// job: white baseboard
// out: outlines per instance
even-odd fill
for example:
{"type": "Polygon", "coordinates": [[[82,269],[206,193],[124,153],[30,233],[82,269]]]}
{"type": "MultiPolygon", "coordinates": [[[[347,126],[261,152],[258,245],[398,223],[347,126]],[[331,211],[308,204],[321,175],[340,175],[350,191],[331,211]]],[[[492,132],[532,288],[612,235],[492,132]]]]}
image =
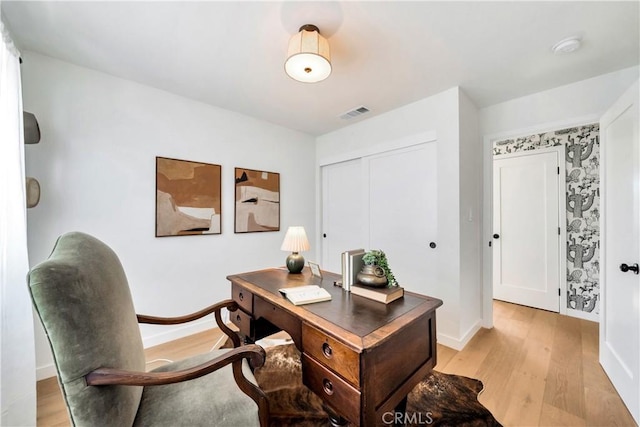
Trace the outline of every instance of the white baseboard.
{"type": "MultiPolygon", "coordinates": [[[[151,347],[181,338],[207,330],[218,327],[213,318],[209,319],[208,318],[197,322],[193,322],[187,325],[176,327],[164,326],[165,331],[143,337],[143,346],[145,349],[151,347]]],[[[58,375],[54,363],[36,367],[36,380],[39,381],[58,375]]],[[[223,317],[228,318],[228,313],[223,313],[223,317]]]]}
{"type": "Polygon", "coordinates": [[[52,363],[45,365],[36,367],[36,380],[39,381],[43,380],[48,378],[57,376],[57,372],[54,364],[52,363]]]}
{"type": "Polygon", "coordinates": [[[462,337],[456,338],[440,333],[437,334],[438,343],[442,345],[446,346],[458,351],[461,351],[482,327],[482,323],[481,320],[477,320],[472,326],[462,337]]]}
{"type": "Polygon", "coordinates": [[[566,313],[567,316],[579,318],[585,320],[593,321],[599,323],[600,321],[600,315],[597,313],[589,312],[567,308],[566,313]]]}
{"type": "MultiPolygon", "coordinates": [[[[143,337],[143,346],[145,349],[151,347],[191,335],[210,329],[218,327],[217,326],[213,318],[190,323],[187,325],[171,328],[163,332],[143,337]]],[[[167,329],[167,326],[163,327],[167,329]]]]}

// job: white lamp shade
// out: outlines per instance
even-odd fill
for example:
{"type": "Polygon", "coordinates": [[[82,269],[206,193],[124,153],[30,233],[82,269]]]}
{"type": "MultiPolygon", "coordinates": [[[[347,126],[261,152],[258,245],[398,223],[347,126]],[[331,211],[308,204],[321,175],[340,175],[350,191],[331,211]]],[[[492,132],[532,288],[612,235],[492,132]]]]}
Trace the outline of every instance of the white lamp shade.
{"type": "Polygon", "coordinates": [[[285,63],[285,72],[292,78],[298,81],[308,83],[312,83],[321,81],[327,78],[331,74],[330,52],[329,43],[318,31],[305,29],[303,27],[300,32],[291,37],[289,44],[287,59],[285,63]]]}
{"type": "Polygon", "coordinates": [[[306,251],[310,249],[310,247],[304,227],[300,226],[292,226],[288,228],[280,250],[292,252],[299,252],[306,251]]]}

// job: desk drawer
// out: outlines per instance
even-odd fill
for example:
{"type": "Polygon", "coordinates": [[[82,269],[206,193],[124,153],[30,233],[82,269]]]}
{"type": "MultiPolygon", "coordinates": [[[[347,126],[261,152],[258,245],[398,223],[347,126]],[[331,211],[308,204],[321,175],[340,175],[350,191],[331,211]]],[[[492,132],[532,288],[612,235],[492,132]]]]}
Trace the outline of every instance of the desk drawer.
{"type": "Polygon", "coordinates": [[[342,343],[328,336],[324,333],[313,327],[303,323],[302,334],[303,352],[310,355],[318,361],[340,375],[355,387],[359,387],[360,383],[360,354],[346,346],[342,343]]]}
{"type": "Polygon", "coordinates": [[[236,325],[239,329],[240,334],[246,337],[251,341],[255,341],[280,331],[281,329],[275,326],[265,319],[255,319],[241,310],[237,310],[234,312],[230,312],[230,318],[232,323],[236,325]]]}
{"type": "Polygon", "coordinates": [[[253,319],[248,315],[241,310],[237,310],[234,312],[229,312],[231,322],[238,327],[241,335],[249,337],[253,337],[253,330],[252,326],[253,319]]]}
{"type": "Polygon", "coordinates": [[[328,369],[317,362],[307,354],[302,354],[303,383],[311,390],[320,397],[342,416],[351,422],[356,425],[360,425],[360,412],[361,396],[360,392],[328,369]]]}
{"type": "Polygon", "coordinates": [[[263,319],[288,333],[299,348],[301,332],[301,323],[300,319],[281,308],[258,296],[254,296],[254,306],[253,315],[255,319],[263,319]]]}
{"type": "Polygon", "coordinates": [[[232,282],[232,299],[247,313],[253,313],[253,294],[240,286],[232,282]]]}

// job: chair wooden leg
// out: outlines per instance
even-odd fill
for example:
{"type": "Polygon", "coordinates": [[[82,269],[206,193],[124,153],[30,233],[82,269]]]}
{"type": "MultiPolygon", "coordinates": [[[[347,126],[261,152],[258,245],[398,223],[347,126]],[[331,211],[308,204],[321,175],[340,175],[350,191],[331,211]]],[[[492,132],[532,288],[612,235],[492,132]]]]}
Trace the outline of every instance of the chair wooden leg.
{"type": "MultiPolygon", "coordinates": [[[[265,393],[257,386],[245,378],[242,372],[242,361],[233,361],[232,366],[233,373],[237,384],[242,391],[258,404],[259,418],[261,427],[268,427],[270,415],[269,414],[269,403],[265,393]]],[[[261,366],[264,362],[264,357],[262,361],[259,366],[261,366]]]]}

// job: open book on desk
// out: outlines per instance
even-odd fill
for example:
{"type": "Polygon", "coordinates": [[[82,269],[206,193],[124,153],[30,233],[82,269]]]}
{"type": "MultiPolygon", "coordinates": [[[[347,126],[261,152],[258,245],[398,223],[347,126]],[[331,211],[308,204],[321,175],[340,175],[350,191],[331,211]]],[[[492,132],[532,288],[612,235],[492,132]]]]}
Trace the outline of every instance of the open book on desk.
{"type": "Polygon", "coordinates": [[[295,305],[301,305],[325,301],[331,300],[331,295],[327,290],[316,285],[304,285],[306,286],[301,286],[279,289],[279,292],[286,296],[287,299],[295,305]]]}

